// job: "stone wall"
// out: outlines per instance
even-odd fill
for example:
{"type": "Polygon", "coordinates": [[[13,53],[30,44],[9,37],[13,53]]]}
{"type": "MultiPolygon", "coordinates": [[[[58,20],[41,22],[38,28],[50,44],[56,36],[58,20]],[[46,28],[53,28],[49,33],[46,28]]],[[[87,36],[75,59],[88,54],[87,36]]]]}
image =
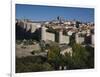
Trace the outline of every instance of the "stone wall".
{"type": "Polygon", "coordinates": [[[46,40],[56,41],[55,40],[55,34],[53,33],[46,32],[46,40]]]}
{"type": "Polygon", "coordinates": [[[69,36],[62,35],[62,39],[61,43],[64,43],[69,44],[69,36]]]}
{"type": "Polygon", "coordinates": [[[61,44],[66,43],[64,44],[69,44],[69,36],[65,35],[64,36],[61,30],[59,33],[59,43],[61,44]]]}
{"type": "Polygon", "coordinates": [[[76,34],[75,36],[75,40],[77,44],[81,44],[85,42],[85,37],[80,36],[80,34],[76,34]]]}
{"type": "Polygon", "coordinates": [[[94,35],[91,36],[91,42],[93,46],[94,44],[94,35]]]}

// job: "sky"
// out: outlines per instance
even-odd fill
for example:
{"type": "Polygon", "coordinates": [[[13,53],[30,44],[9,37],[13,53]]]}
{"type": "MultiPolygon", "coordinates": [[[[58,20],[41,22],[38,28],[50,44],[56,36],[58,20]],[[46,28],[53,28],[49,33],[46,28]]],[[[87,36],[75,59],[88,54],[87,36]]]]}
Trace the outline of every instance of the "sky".
{"type": "Polygon", "coordinates": [[[47,21],[54,20],[59,16],[60,16],[67,20],[75,20],[73,19],[78,20],[84,22],[94,22],[94,9],[92,8],[82,8],[76,7],[78,8],[74,7],[65,7],[51,6],[36,5],[32,5],[20,4],[16,4],[16,19],[29,19],[35,21],[47,21]]]}

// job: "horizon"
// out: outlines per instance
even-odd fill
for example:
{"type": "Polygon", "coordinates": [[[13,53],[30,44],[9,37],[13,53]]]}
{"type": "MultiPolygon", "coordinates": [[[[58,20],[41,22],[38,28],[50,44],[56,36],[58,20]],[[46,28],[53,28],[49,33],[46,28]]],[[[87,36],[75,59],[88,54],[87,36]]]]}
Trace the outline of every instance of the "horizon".
{"type": "Polygon", "coordinates": [[[28,19],[34,21],[49,21],[57,19],[58,15],[59,16],[66,20],[75,20],[83,22],[93,22],[94,24],[94,8],[83,8],[79,7],[81,8],[77,7],[66,7],[52,6],[37,5],[33,5],[21,4],[16,4],[16,19],[28,19]]]}

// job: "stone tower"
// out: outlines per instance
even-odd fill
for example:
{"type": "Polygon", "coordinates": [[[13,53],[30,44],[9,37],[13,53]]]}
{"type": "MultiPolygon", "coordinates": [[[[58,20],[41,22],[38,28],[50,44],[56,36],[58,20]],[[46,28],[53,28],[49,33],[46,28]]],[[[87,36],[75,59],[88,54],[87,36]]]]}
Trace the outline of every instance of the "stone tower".
{"type": "Polygon", "coordinates": [[[76,43],[79,43],[79,34],[77,32],[75,35],[75,39],[76,43]]]}
{"type": "Polygon", "coordinates": [[[23,24],[24,22],[24,26],[23,26],[25,30],[26,28],[27,22],[24,18],[23,24]]]}
{"type": "Polygon", "coordinates": [[[61,45],[63,38],[62,40],[63,30],[60,30],[59,33],[59,42],[61,45]]]}
{"type": "Polygon", "coordinates": [[[94,34],[92,34],[91,37],[91,44],[94,45],[94,34]]]}
{"type": "Polygon", "coordinates": [[[42,25],[41,28],[41,40],[47,41],[46,40],[46,30],[45,26],[42,25]]]}

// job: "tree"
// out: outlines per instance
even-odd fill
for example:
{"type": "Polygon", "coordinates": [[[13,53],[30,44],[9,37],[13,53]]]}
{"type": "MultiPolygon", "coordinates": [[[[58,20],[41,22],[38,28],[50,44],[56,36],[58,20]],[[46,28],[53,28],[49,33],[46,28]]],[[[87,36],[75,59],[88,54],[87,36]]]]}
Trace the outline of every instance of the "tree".
{"type": "Polygon", "coordinates": [[[83,47],[79,44],[75,44],[72,46],[73,52],[72,56],[73,54],[72,59],[73,63],[72,68],[77,69],[81,69],[84,68],[82,69],[89,67],[87,65],[87,61],[89,54],[85,48],[86,47],[83,47]]]}
{"type": "Polygon", "coordinates": [[[87,64],[88,68],[94,68],[94,48],[90,46],[87,46],[85,47],[89,54],[88,58],[87,59],[87,64]]]}
{"type": "Polygon", "coordinates": [[[33,72],[44,71],[48,71],[53,70],[53,67],[48,63],[47,63],[45,58],[40,56],[30,56],[28,57],[16,58],[16,73],[27,72],[33,72]]]}
{"type": "Polygon", "coordinates": [[[59,69],[58,68],[60,61],[60,49],[58,45],[54,44],[51,46],[50,47],[48,53],[48,62],[52,64],[55,68],[55,69],[59,69]]]}

